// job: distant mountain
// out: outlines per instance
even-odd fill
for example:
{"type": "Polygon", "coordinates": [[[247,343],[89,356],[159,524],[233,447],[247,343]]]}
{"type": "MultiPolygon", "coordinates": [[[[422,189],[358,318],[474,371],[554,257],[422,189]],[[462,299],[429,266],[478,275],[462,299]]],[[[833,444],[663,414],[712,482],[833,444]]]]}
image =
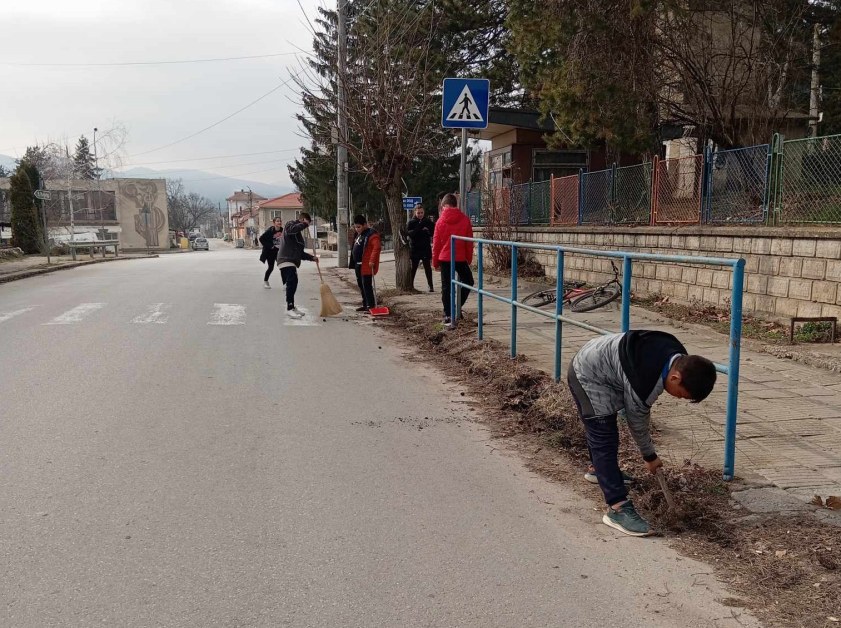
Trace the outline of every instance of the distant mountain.
{"type": "Polygon", "coordinates": [[[159,171],[147,168],[137,167],[114,173],[114,176],[145,178],[181,179],[187,192],[196,192],[219,204],[224,208],[226,207],[226,198],[230,196],[236,191],[250,188],[254,193],[268,198],[272,198],[293,191],[291,186],[270,185],[260,182],[228,177],[221,177],[217,174],[198,170],[173,170],[159,171]]]}
{"type": "MultiPolygon", "coordinates": [[[[230,196],[236,191],[250,188],[254,193],[268,198],[272,198],[293,191],[292,186],[271,185],[259,182],[229,177],[221,177],[215,173],[197,170],[170,170],[160,171],[147,168],[136,167],[113,173],[117,177],[158,178],[174,179],[181,178],[187,192],[196,192],[210,199],[224,208],[226,207],[226,198],[230,196]]],[[[16,166],[16,158],[0,154],[0,165],[13,170],[16,166]]]]}

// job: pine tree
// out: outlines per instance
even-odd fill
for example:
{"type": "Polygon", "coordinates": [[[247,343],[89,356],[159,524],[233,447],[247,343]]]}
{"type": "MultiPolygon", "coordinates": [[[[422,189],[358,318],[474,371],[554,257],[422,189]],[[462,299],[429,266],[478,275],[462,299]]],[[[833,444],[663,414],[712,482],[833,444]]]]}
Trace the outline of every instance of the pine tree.
{"type": "Polygon", "coordinates": [[[98,179],[100,175],[99,169],[96,166],[95,159],[90,146],[89,142],[83,134],[79,139],[75,149],[75,153],[73,159],[75,176],[80,179],[91,180],[98,179]]]}
{"type": "Polygon", "coordinates": [[[38,212],[40,203],[34,196],[34,191],[38,189],[39,179],[38,168],[26,161],[21,161],[10,179],[9,201],[11,206],[12,244],[20,248],[27,254],[37,253],[41,247],[41,227],[38,212]]]}

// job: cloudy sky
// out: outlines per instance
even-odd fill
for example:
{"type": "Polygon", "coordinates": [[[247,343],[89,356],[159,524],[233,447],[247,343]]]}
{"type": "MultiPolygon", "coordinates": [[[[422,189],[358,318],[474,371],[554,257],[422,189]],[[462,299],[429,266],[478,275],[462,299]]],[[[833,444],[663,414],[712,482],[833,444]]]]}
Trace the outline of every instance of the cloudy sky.
{"type": "Polygon", "coordinates": [[[293,116],[298,108],[294,85],[284,86],[241,113],[196,137],[164,147],[215,123],[289,80],[302,60],[301,51],[311,50],[311,36],[305,14],[313,18],[320,0],[259,0],[3,0],[0,38],[0,154],[19,156],[27,145],[58,139],[74,145],[78,136],[121,123],[128,131],[124,165],[157,168],[192,168],[274,184],[288,185],[287,166],[303,142],[293,116]],[[263,55],[298,53],[264,58],[220,62],[144,65],[91,65],[194,60],[263,55]]]}

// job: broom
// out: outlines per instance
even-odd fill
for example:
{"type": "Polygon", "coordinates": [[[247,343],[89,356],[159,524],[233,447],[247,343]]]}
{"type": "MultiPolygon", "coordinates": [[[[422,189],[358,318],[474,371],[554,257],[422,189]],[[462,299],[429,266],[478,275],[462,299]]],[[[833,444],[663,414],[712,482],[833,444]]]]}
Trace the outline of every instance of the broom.
{"type": "MultiPolygon", "coordinates": [[[[316,263],[320,280],[320,286],[321,308],[319,316],[324,317],[331,316],[335,316],[343,312],[342,308],[333,294],[329,285],[325,283],[320,268],[320,264],[316,263]]],[[[313,257],[316,257],[315,247],[313,245],[313,257]]]]}

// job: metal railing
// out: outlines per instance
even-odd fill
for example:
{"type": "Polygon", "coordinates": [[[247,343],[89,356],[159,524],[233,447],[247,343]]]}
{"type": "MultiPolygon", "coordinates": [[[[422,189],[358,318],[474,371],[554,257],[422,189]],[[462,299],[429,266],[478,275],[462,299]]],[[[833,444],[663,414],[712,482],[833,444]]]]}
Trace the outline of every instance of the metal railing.
{"type": "Polygon", "coordinates": [[[780,135],[774,137],[775,180],[774,203],[776,221],[780,223],[815,223],[834,224],[841,223],[841,135],[791,140],[786,140],[780,135]]]}
{"type": "Polygon", "coordinates": [[[770,170],[770,145],[760,145],[745,148],[711,151],[707,151],[705,158],[706,172],[705,207],[704,222],[712,224],[749,224],[764,223],[767,218],[768,194],[768,182],[770,170]]]}
{"type": "Polygon", "coordinates": [[[544,244],[536,244],[451,236],[450,250],[455,251],[456,239],[477,245],[477,286],[472,286],[456,280],[455,264],[450,265],[450,288],[451,320],[456,321],[458,317],[457,289],[475,291],[478,302],[478,338],[484,338],[483,299],[487,297],[511,305],[510,353],[513,358],[517,356],[517,312],[521,309],[555,321],[554,378],[556,382],[560,380],[562,359],[562,331],[565,323],[603,335],[615,333],[563,315],[563,287],[565,254],[572,254],[619,259],[623,261],[622,273],[621,332],[630,330],[630,301],[633,260],[656,261],[677,264],[695,264],[730,267],[732,271],[731,314],[728,364],[716,364],[716,371],[728,375],[724,463],[723,475],[725,480],[731,480],[734,475],[740,353],[742,326],[742,301],[745,259],[738,259],[651,254],[620,251],[603,251],[544,244]],[[551,312],[518,302],[518,249],[531,249],[555,251],[557,259],[555,311],[551,312]],[[511,246],[511,282],[510,297],[505,297],[484,289],[484,248],[486,246],[511,246]]]}

